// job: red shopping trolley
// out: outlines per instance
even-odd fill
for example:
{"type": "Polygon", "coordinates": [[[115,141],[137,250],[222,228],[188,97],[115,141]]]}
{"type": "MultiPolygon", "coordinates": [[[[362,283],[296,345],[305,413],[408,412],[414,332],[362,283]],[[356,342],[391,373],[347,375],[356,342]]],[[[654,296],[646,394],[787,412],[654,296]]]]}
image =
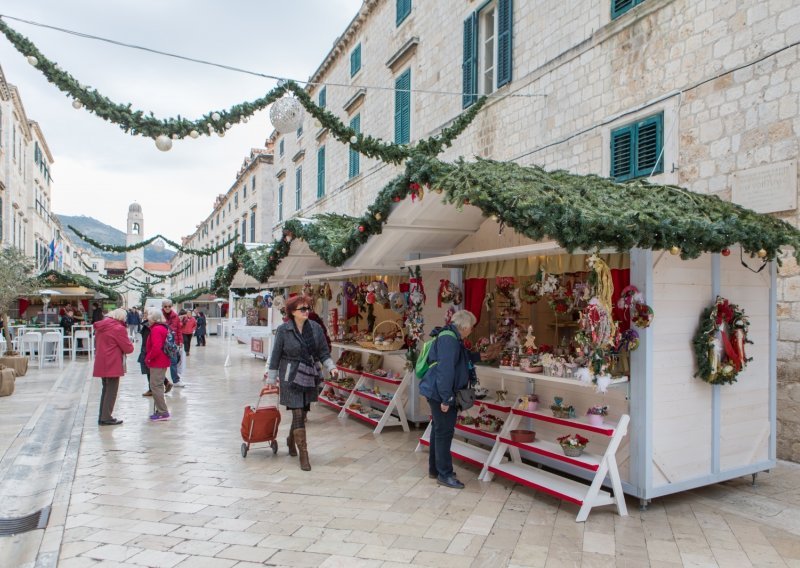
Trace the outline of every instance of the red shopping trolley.
{"type": "Polygon", "coordinates": [[[244,442],[241,446],[241,452],[243,459],[247,455],[251,444],[269,442],[274,455],[278,451],[277,434],[281,419],[277,397],[279,390],[277,386],[269,385],[261,389],[258,400],[254,406],[245,406],[241,427],[241,435],[244,442]],[[261,405],[262,399],[266,396],[272,396],[274,404],[261,405]]]}

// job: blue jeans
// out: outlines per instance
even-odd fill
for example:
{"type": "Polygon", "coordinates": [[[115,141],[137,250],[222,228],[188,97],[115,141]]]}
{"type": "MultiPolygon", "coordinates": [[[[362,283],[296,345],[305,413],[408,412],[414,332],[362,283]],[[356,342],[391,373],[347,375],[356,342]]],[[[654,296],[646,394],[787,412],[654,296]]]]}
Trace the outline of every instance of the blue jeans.
{"type": "Polygon", "coordinates": [[[181,379],[178,375],[177,366],[178,368],[178,361],[173,362],[175,363],[171,362],[170,367],[170,372],[171,378],[173,383],[177,382],[181,379]]]}
{"type": "Polygon", "coordinates": [[[432,419],[429,453],[429,474],[436,473],[441,480],[455,475],[452,464],[451,447],[456,424],[457,412],[455,405],[451,405],[446,413],[441,410],[439,402],[428,399],[431,411],[432,419]]]}

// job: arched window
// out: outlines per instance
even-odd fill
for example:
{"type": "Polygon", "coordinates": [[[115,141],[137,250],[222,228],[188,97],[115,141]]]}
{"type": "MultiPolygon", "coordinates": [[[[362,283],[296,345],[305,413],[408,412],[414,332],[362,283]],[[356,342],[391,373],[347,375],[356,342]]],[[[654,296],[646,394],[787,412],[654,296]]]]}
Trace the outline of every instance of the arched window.
{"type": "Polygon", "coordinates": [[[137,236],[140,232],[140,227],[139,223],[133,223],[132,226],[132,234],[137,234],[137,236]]]}

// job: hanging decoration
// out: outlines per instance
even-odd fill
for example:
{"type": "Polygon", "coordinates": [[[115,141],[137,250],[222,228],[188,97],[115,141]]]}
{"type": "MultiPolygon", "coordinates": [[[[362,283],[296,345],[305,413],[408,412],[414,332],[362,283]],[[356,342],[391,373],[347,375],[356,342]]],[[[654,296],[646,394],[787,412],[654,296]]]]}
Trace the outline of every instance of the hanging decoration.
{"type": "Polygon", "coordinates": [[[286,134],[297,130],[302,126],[305,115],[303,107],[297,98],[289,96],[283,96],[273,103],[269,112],[269,118],[274,128],[281,134],[286,134]]]}
{"type": "Polygon", "coordinates": [[[159,234],[135,244],[131,245],[113,245],[102,243],[88,236],[71,225],[67,227],[74,232],[78,237],[90,245],[105,252],[112,252],[121,253],[141,249],[153,244],[156,240],[161,239],[183,254],[198,256],[209,256],[237,241],[238,237],[238,231],[232,237],[216,246],[200,249],[187,248],[159,234]]]}
{"type": "Polygon", "coordinates": [[[738,375],[752,358],[746,358],[745,345],[753,342],[748,339],[749,320],[743,309],[718,295],[716,301],[701,314],[699,326],[693,338],[693,344],[697,369],[695,376],[711,384],[731,384],[737,381],[738,375]]]}
{"type": "Polygon", "coordinates": [[[257,112],[277,103],[280,111],[275,111],[277,123],[283,128],[291,125],[287,105],[295,109],[295,100],[337,140],[363,155],[389,163],[398,164],[409,158],[414,151],[434,156],[450,145],[455,138],[469,125],[488,99],[483,96],[438,135],[417,142],[413,145],[396,144],[358,133],[340,120],[335,114],[315,104],[308,92],[293,81],[283,81],[264,96],[251,101],[239,103],[226,110],[213,111],[194,121],[178,116],[174,118],[160,119],[145,111],[132,109],[130,104],[116,103],[90,87],[85,86],[43,55],[32,41],[10,28],[0,17],[0,29],[16,50],[26,57],[44,75],[47,80],[72,99],[74,109],[83,108],[103,119],[114,123],[127,133],[153,138],[160,150],[167,151],[173,139],[196,138],[202,135],[224,135],[228,126],[244,122],[257,112]],[[287,93],[292,93],[289,102],[279,103],[287,93]]]}
{"type": "Polygon", "coordinates": [[[390,309],[394,312],[400,314],[406,313],[407,305],[406,298],[404,294],[400,292],[392,292],[389,296],[389,301],[390,309]]]}
{"type": "Polygon", "coordinates": [[[654,316],[654,312],[652,308],[644,302],[644,297],[635,286],[629,285],[623,289],[617,303],[617,307],[624,310],[623,316],[629,319],[633,325],[642,328],[647,328],[652,323],[654,316]]]}
{"type": "Polygon", "coordinates": [[[441,279],[437,297],[437,306],[442,308],[442,303],[447,303],[455,305],[460,305],[463,301],[463,293],[460,288],[450,281],[446,279],[441,279]]]}
{"type": "Polygon", "coordinates": [[[409,286],[407,306],[405,317],[405,324],[407,329],[406,340],[406,344],[409,352],[407,356],[409,364],[415,364],[418,351],[419,342],[424,340],[424,319],[423,312],[426,296],[420,267],[418,265],[413,269],[409,268],[409,286]]]}

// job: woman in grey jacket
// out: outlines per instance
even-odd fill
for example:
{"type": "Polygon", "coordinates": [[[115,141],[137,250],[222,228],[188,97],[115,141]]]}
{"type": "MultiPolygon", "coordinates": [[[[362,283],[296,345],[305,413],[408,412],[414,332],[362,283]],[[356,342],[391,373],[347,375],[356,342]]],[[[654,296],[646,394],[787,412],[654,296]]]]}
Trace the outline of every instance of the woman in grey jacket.
{"type": "Polygon", "coordinates": [[[292,411],[292,422],[287,442],[291,456],[297,456],[299,451],[301,469],[307,471],[311,469],[307,450],[307,440],[305,422],[311,403],[317,401],[318,387],[321,380],[318,368],[320,362],[330,374],[338,374],[325,339],[323,328],[315,322],[308,319],[312,302],[310,298],[298,295],[288,300],[285,307],[289,320],[277,328],[269,366],[267,384],[276,384],[280,378],[280,403],[292,411]],[[317,377],[310,384],[297,375],[298,368],[301,364],[313,369],[317,377]]]}

